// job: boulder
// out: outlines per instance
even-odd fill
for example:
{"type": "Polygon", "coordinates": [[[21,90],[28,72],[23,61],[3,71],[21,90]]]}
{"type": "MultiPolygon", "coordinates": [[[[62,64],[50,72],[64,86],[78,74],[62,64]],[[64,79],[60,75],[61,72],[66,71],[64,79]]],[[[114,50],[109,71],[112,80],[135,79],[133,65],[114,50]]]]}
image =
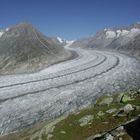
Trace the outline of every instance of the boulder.
{"type": "Polygon", "coordinates": [[[134,110],[133,106],[130,104],[128,104],[124,106],[123,109],[124,113],[127,113],[125,114],[129,113],[134,110]]]}
{"type": "Polygon", "coordinates": [[[101,101],[100,101],[99,105],[108,105],[108,106],[113,102],[113,98],[111,97],[106,97],[101,101]]]}
{"type": "Polygon", "coordinates": [[[106,113],[111,114],[117,111],[117,109],[115,108],[111,109],[110,109],[106,111],[106,113]]]}
{"type": "Polygon", "coordinates": [[[89,124],[91,121],[92,123],[93,117],[93,115],[87,115],[83,117],[79,120],[79,122],[81,127],[82,127],[89,124]]]}
{"type": "Polygon", "coordinates": [[[114,140],[114,137],[110,134],[108,134],[104,137],[106,137],[105,140],[114,140]]]}
{"type": "Polygon", "coordinates": [[[123,103],[133,100],[130,96],[131,95],[127,95],[125,93],[122,99],[122,102],[125,102],[123,103]]]}

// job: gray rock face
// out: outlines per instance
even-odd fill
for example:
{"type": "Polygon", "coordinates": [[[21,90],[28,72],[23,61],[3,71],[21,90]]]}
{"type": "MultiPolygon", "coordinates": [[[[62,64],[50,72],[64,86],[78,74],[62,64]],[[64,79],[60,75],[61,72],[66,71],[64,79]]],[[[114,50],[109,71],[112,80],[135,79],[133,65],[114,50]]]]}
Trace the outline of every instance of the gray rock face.
{"type": "Polygon", "coordinates": [[[130,52],[131,54],[136,56],[140,56],[140,35],[138,35],[124,45],[122,46],[117,45],[117,49],[130,52]]]}
{"type": "Polygon", "coordinates": [[[43,66],[47,66],[62,60],[68,55],[62,46],[63,44],[56,38],[47,37],[45,36],[31,25],[26,23],[22,23],[15,26],[13,26],[8,29],[6,29],[0,38],[0,74],[18,73],[27,72],[33,72],[34,70],[38,70],[42,68],[43,66]]]}
{"type": "Polygon", "coordinates": [[[95,36],[87,38],[82,39],[74,42],[72,46],[76,47],[80,47],[85,48],[85,47],[96,48],[103,48],[110,44],[113,40],[113,38],[108,38],[107,40],[106,35],[106,31],[104,30],[105,31],[98,32],[95,36]]]}
{"type": "Polygon", "coordinates": [[[129,113],[134,110],[133,106],[130,104],[126,104],[128,105],[124,106],[123,111],[124,109],[124,113],[129,113]]]}
{"type": "Polygon", "coordinates": [[[106,98],[102,100],[99,104],[100,105],[109,105],[113,102],[113,98],[111,97],[106,97],[106,98]]]}
{"type": "Polygon", "coordinates": [[[88,124],[90,124],[90,122],[92,122],[94,116],[92,115],[87,115],[83,117],[79,120],[79,122],[81,127],[83,127],[88,124]]]}

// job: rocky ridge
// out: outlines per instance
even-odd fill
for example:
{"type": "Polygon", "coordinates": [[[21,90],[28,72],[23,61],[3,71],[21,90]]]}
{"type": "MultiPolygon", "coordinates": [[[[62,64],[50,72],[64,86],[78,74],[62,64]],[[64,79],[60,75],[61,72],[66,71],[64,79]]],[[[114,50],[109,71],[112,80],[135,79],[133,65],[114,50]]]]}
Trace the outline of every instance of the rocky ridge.
{"type": "Polygon", "coordinates": [[[105,29],[99,32],[94,36],[82,39],[75,41],[76,42],[72,45],[74,46],[86,48],[103,49],[108,49],[113,50],[122,51],[129,54],[136,56],[140,56],[140,24],[138,23],[131,25],[126,27],[112,28],[105,29]]]}

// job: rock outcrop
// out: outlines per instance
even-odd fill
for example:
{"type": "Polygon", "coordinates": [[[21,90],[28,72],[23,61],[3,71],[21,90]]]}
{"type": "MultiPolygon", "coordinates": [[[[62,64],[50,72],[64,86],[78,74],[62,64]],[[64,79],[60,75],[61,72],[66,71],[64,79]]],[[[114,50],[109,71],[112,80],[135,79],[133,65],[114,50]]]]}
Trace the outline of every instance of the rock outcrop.
{"type": "Polygon", "coordinates": [[[67,116],[61,117],[45,125],[44,123],[39,125],[35,126],[30,129],[26,130],[26,129],[20,132],[3,137],[2,140],[11,140],[8,138],[12,138],[15,140],[50,140],[105,140],[139,140],[140,136],[140,103],[139,105],[140,97],[140,93],[139,89],[134,91],[130,91],[125,93],[110,95],[103,96],[98,99],[94,105],[74,113],[67,116]],[[128,100],[124,100],[122,99],[126,97],[126,95],[128,100]],[[107,100],[111,103],[107,104],[106,103],[107,100]],[[101,104],[100,104],[101,102],[106,104],[101,104]]]}

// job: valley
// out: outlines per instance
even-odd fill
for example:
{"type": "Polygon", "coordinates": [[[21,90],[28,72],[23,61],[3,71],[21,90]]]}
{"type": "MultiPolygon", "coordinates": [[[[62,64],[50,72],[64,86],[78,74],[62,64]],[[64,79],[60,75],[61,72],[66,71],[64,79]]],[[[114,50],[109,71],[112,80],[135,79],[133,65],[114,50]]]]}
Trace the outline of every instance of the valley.
{"type": "Polygon", "coordinates": [[[65,48],[75,51],[80,55],[75,59],[57,64],[50,67],[41,71],[31,74],[14,75],[0,76],[0,118],[2,118],[0,121],[0,131],[2,135],[22,129],[33,125],[38,122],[43,121],[43,120],[48,121],[59,116],[72,112],[80,108],[83,108],[89,105],[96,99],[102,95],[109,92],[110,93],[122,91],[129,89],[133,89],[139,86],[139,80],[140,75],[139,68],[139,63],[136,59],[122,54],[111,52],[92,50],[77,48],[71,48],[71,43],[67,45],[66,44],[65,48]]]}

